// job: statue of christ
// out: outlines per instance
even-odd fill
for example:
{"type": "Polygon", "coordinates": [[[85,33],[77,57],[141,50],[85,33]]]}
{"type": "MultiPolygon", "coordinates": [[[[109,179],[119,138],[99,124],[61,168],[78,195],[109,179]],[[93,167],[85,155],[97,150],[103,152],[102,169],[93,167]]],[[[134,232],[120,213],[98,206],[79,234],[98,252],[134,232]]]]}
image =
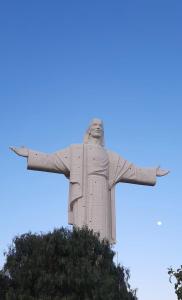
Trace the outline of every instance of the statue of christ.
{"type": "Polygon", "coordinates": [[[70,183],[69,192],[68,215],[68,223],[78,227],[86,226],[94,231],[100,233],[100,238],[106,238],[112,244],[116,242],[116,226],[114,190],[116,184],[120,182],[153,186],[156,182],[156,177],[166,175],[170,172],[159,168],[140,168],[131,163],[117,154],[104,148],[104,133],[103,122],[99,119],[93,119],[85,135],[83,144],[78,144],[70,145],[69,147],[51,154],[44,153],[31,150],[24,147],[19,148],[13,147],[9,148],[19,155],[27,158],[27,169],[34,170],[59,173],[64,174],[70,183]]]}

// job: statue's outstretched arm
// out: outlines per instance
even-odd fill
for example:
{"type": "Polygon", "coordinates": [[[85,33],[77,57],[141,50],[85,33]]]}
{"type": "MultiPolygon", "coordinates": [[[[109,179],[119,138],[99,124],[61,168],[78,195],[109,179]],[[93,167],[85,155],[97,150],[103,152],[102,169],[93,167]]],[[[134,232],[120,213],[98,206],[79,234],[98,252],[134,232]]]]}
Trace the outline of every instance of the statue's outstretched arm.
{"type": "Polygon", "coordinates": [[[120,180],[122,182],[138,184],[145,185],[155,185],[156,183],[156,177],[164,176],[168,174],[169,172],[169,171],[161,169],[159,168],[161,167],[153,168],[142,168],[138,167],[133,164],[130,164],[126,172],[125,171],[123,175],[121,175],[120,180]]]}
{"type": "Polygon", "coordinates": [[[17,154],[17,155],[22,156],[27,158],[27,168],[31,170],[44,171],[48,172],[61,173],[68,177],[69,175],[69,149],[65,149],[61,151],[55,152],[57,153],[48,154],[36,151],[31,150],[24,147],[17,148],[15,147],[10,147],[11,150],[17,154]]]}
{"type": "Polygon", "coordinates": [[[116,170],[115,180],[114,180],[116,183],[119,182],[131,183],[145,185],[155,185],[156,183],[156,177],[166,176],[169,172],[168,170],[164,170],[159,167],[148,168],[144,168],[138,167],[126,160],[121,157],[119,157],[119,158],[116,170]]]}

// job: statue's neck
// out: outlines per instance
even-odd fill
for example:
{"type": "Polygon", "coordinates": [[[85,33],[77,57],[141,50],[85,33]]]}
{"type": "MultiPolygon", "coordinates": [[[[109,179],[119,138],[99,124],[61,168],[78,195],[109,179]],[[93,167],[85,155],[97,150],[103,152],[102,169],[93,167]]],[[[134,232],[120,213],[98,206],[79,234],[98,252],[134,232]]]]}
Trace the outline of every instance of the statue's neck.
{"type": "Polygon", "coordinates": [[[93,144],[102,146],[101,139],[99,138],[90,137],[88,141],[88,144],[93,144]]]}

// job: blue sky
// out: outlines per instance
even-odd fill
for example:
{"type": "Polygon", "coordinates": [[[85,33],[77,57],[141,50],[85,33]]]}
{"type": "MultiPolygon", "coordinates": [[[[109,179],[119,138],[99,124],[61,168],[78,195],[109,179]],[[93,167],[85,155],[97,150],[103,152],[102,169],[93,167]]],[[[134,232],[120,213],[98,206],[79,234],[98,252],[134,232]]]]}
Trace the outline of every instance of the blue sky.
{"type": "Polygon", "coordinates": [[[62,175],[27,171],[25,159],[16,156],[8,150],[9,145],[24,146],[41,151],[52,152],[74,143],[81,143],[88,124],[93,117],[98,117],[104,120],[105,129],[106,147],[120,154],[127,159],[140,166],[160,166],[171,170],[170,175],[158,179],[156,187],[147,187],[124,184],[119,184],[116,191],[117,209],[117,244],[115,249],[118,253],[118,260],[131,270],[131,278],[132,288],[137,287],[139,300],[176,300],[174,290],[168,281],[167,268],[171,266],[177,267],[181,265],[182,244],[181,239],[182,217],[181,168],[182,90],[182,2],[178,0],[135,0],[49,1],[45,0],[17,1],[9,0],[0,3],[0,63],[1,139],[0,172],[1,180],[0,199],[1,203],[0,234],[0,266],[4,261],[3,252],[7,249],[15,235],[27,232],[47,232],[55,227],[67,226],[67,201],[68,183],[62,175]],[[157,225],[158,220],[162,221],[162,226],[157,225]]]}

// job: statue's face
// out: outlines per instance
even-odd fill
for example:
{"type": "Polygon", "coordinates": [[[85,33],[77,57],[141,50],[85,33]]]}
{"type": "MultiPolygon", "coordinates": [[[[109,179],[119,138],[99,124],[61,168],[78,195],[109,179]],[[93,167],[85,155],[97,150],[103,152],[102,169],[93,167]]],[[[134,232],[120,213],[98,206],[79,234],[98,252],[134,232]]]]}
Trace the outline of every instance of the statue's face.
{"type": "Polygon", "coordinates": [[[102,121],[98,119],[94,119],[92,122],[92,123],[90,127],[90,135],[95,138],[101,138],[103,135],[103,125],[102,121]]]}

